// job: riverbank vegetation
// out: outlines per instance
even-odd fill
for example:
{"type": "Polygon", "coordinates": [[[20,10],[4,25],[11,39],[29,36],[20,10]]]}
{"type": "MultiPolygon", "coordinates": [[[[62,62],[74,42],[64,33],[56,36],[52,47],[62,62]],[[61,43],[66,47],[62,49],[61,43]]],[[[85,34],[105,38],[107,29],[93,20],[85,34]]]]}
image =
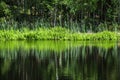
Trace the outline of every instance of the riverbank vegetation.
{"type": "Polygon", "coordinates": [[[27,0],[0,0],[0,40],[119,40],[120,20],[120,14],[119,16],[120,10],[120,4],[119,0],[109,0],[111,1],[105,0],[75,0],[77,1],[71,0],[33,0],[35,1],[27,0]]]}
{"type": "Polygon", "coordinates": [[[65,28],[57,27],[53,27],[55,28],[40,28],[32,30],[25,28],[18,30],[11,29],[9,30],[0,30],[0,40],[80,40],[78,41],[87,40],[85,41],[89,40],[93,40],[91,41],[98,40],[119,40],[120,38],[119,34],[115,32],[106,31],[95,33],[84,33],[76,32],[75,30],[75,32],[65,28]]]}

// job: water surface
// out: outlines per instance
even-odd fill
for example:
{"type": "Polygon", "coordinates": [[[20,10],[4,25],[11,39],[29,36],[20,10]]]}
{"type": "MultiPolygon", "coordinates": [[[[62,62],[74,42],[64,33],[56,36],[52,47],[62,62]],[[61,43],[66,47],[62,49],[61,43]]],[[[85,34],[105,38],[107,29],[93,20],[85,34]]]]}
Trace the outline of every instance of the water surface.
{"type": "Polygon", "coordinates": [[[63,41],[3,41],[5,42],[0,42],[0,80],[119,80],[120,78],[120,52],[120,44],[116,42],[106,42],[108,41],[100,42],[83,42],[63,41]]]}

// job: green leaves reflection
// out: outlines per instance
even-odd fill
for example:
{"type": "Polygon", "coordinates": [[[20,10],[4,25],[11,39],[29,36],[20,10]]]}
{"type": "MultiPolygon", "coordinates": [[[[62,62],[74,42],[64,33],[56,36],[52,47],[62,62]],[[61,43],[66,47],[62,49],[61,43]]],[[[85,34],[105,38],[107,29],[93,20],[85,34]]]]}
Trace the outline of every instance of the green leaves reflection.
{"type": "Polygon", "coordinates": [[[90,80],[94,80],[98,79],[103,80],[103,79],[110,80],[117,80],[117,78],[119,75],[119,49],[119,43],[113,42],[105,42],[107,41],[101,42],[85,42],[57,41],[20,41],[14,42],[16,41],[12,41],[10,42],[1,42],[0,51],[0,59],[1,63],[0,68],[1,70],[0,75],[0,79],[5,80],[9,79],[10,78],[13,80],[22,80],[20,79],[29,80],[58,80],[56,79],[63,80],[86,80],[84,79],[90,80]]]}

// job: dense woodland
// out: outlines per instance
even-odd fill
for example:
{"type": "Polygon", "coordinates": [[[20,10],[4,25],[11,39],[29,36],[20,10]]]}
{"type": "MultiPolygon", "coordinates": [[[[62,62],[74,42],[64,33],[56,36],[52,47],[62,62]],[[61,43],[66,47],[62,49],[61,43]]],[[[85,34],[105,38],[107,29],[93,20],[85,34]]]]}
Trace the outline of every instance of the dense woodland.
{"type": "MultiPolygon", "coordinates": [[[[78,29],[81,31],[94,30],[92,31],[105,30],[103,29],[115,30],[116,28],[112,25],[118,25],[119,25],[120,21],[120,0],[0,0],[0,23],[2,24],[4,23],[13,24],[17,23],[17,25],[23,23],[30,25],[29,27],[33,29],[34,28],[40,26],[52,27],[59,26],[71,28],[73,29],[74,28],[78,29]],[[33,24],[37,24],[37,26],[35,25],[33,24]]],[[[117,29],[119,29],[119,27],[117,26],[117,29]]]]}

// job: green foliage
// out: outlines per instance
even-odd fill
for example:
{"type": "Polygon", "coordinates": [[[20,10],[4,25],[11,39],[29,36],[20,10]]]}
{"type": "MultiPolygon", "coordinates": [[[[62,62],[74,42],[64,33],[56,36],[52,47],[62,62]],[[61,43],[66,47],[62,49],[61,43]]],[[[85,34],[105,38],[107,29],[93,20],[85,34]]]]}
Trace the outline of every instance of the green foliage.
{"type": "Polygon", "coordinates": [[[91,37],[95,40],[117,40],[117,36],[116,33],[107,31],[102,31],[104,32],[97,33],[95,36],[91,37]]]}
{"type": "Polygon", "coordinates": [[[35,30],[31,30],[23,28],[23,30],[12,30],[14,29],[6,30],[0,30],[0,40],[73,40],[77,41],[90,40],[118,40],[120,36],[114,32],[106,31],[95,33],[87,33],[73,32],[65,28],[57,27],[53,28],[46,29],[48,28],[44,29],[46,28],[40,28],[35,30]]]}
{"type": "Polygon", "coordinates": [[[5,3],[6,2],[1,1],[0,4],[0,16],[1,20],[0,18],[1,21],[2,17],[10,17],[11,16],[11,12],[9,7],[10,6],[5,3]]]}
{"type": "MultiPolygon", "coordinates": [[[[0,5],[0,21],[2,22],[7,21],[8,23],[8,18],[11,19],[11,18],[18,22],[19,24],[19,25],[25,21],[29,23],[30,24],[35,22],[40,19],[41,22],[37,24],[39,25],[46,26],[46,25],[51,27],[54,26],[55,28],[56,24],[58,26],[62,26],[68,27],[71,29],[73,29],[77,27],[75,26],[79,26],[79,28],[83,31],[87,31],[88,28],[89,30],[89,26],[92,25],[93,31],[96,30],[100,30],[100,31],[104,29],[106,30],[106,26],[102,26],[101,28],[102,23],[106,22],[107,25],[109,25],[109,23],[119,23],[119,12],[120,14],[119,0],[109,0],[111,1],[103,0],[66,0],[29,0],[22,0],[24,1],[18,0],[19,1],[11,0],[1,0],[0,5]],[[96,26],[100,27],[96,29],[96,26]],[[87,30],[82,30],[82,29],[86,29],[87,30]],[[66,25],[67,23],[67,26],[66,25]],[[86,25],[83,25],[84,24],[86,25]]],[[[36,26],[34,27],[38,27],[40,26],[36,26]]],[[[10,21],[11,23],[11,20],[10,21]]]]}

